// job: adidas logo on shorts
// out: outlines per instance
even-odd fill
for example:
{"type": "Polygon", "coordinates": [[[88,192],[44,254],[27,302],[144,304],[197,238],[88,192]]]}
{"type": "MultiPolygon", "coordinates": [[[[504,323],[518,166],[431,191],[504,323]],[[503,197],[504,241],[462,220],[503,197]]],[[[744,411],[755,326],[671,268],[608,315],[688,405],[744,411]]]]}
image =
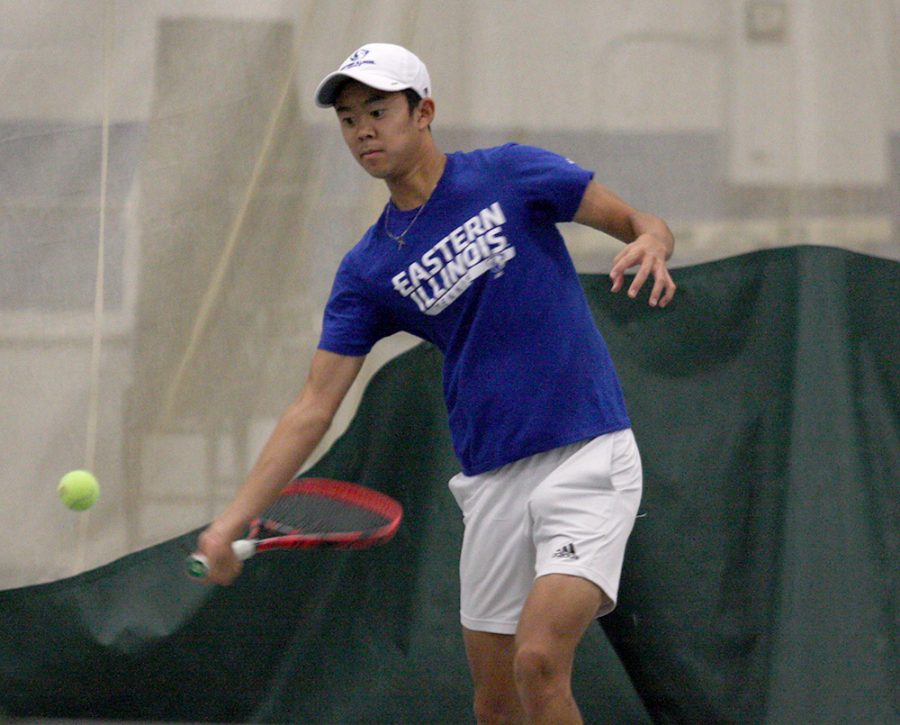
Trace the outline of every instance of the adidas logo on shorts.
{"type": "Polygon", "coordinates": [[[574,560],[578,559],[575,549],[574,544],[570,543],[554,551],[552,558],[555,559],[563,559],[574,560]]]}

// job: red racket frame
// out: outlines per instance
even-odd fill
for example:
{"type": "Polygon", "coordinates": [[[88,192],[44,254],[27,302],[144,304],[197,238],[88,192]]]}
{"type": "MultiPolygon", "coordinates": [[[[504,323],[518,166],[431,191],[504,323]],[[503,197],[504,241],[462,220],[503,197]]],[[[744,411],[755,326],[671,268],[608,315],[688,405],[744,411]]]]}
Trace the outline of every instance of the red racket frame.
{"type": "MultiPolygon", "coordinates": [[[[316,478],[298,478],[282,490],[280,496],[315,495],[331,498],[369,509],[386,518],[388,522],[377,528],[359,532],[324,534],[305,534],[299,531],[281,535],[270,536],[257,540],[256,551],[297,548],[302,549],[328,547],[346,549],[362,549],[384,544],[391,540],[397,532],[403,516],[403,509],[400,503],[386,494],[364,486],[334,479],[316,478]]],[[[260,518],[251,523],[249,538],[256,539],[261,528],[275,528],[282,523],[260,518]]]]}

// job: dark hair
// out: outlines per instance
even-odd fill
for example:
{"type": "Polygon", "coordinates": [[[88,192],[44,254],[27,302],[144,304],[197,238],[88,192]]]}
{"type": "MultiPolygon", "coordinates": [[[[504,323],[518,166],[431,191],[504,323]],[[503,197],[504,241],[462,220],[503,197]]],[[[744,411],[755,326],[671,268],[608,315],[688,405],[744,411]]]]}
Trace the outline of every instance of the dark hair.
{"type": "Polygon", "coordinates": [[[410,116],[414,112],[420,102],[421,102],[422,98],[418,92],[411,88],[407,88],[402,91],[407,100],[410,116]]]}
{"type": "MultiPolygon", "coordinates": [[[[407,101],[410,116],[411,116],[423,98],[418,92],[411,88],[408,88],[401,91],[404,95],[407,101]]],[[[334,98],[337,99],[340,95],[344,88],[352,79],[347,79],[338,86],[334,94],[334,98]]]]}

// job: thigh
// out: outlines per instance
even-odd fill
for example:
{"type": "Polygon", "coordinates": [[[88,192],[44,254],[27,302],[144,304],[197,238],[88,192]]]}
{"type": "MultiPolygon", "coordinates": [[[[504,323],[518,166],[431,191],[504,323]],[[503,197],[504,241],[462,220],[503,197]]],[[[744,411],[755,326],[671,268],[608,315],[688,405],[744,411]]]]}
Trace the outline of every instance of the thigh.
{"type": "Polygon", "coordinates": [[[584,578],[562,574],[549,574],[536,579],[523,609],[516,636],[516,649],[540,651],[558,666],[570,669],[577,645],[587,628],[596,616],[597,611],[607,605],[609,600],[600,587],[584,578]]]}
{"type": "Polygon", "coordinates": [[[532,584],[534,567],[534,548],[523,521],[528,489],[528,478],[513,476],[507,469],[476,477],[455,477],[450,487],[463,513],[464,529],[460,559],[460,616],[462,625],[468,630],[505,635],[514,635],[520,611],[532,584]]]}
{"type": "Polygon", "coordinates": [[[632,530],[641,496],[642,482],[640,459],[631,430],[623,430],[596,438],[573,454],[536,488],[529,500],[530,527],[536,551],[535,576],[562,574],[585,579],[601,589],[605,595],[596,616],[608,613],[614,608],[627,540],[632,530]]]}

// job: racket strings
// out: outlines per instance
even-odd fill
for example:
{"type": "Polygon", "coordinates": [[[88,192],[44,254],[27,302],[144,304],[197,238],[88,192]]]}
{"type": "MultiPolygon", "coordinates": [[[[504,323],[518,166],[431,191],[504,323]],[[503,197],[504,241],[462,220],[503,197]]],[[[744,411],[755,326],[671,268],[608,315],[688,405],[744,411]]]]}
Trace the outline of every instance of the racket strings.
{"type": "Polygon", "coordinates": [[[297,534],[312,535],[323,535],[366,531],[379,528],[389,523],[390,518],[383,513],[345,500],[328,496],[305,493],[306,494],[281,496],[260,518],[259,531],[255,534],[259,538],[297,534]]]}

